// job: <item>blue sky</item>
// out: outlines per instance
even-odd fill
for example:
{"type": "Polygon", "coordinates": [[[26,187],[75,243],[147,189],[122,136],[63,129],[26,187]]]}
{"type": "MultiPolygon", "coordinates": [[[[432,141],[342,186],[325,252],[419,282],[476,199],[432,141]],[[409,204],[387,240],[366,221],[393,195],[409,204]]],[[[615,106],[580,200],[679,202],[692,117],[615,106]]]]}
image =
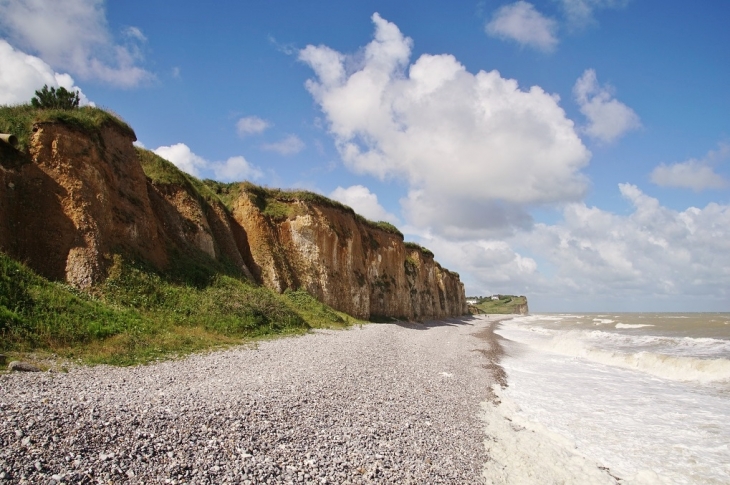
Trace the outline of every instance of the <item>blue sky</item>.
{"type": "Polygon", "coordinates": [[[730,5],[725,1],[574,0],[450,2],[218,1],[212,6],[198,2],[67,0],[0,0],[0,104],[26,102],[43,83],[80,89],[87,101],[113,110],[133,126],[141,143],[197,176],[228,180],[249,179],[268,186],[307,188],[341,200],[370,218],[394,221],[411,239],[431,248],[443,265],[460,273],[469,294],[526,293],[534,311],[730,311],[730,28],[730,5]]]}

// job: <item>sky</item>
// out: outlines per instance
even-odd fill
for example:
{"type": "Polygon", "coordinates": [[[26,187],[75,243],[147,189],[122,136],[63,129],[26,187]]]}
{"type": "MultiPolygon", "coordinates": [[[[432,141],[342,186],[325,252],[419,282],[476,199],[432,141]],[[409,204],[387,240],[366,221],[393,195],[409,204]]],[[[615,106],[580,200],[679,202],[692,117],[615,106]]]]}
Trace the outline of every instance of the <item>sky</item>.
{"type": "Polygon", "coordinates": [[[346,203],[367,218],[395,223],[407,238],[432,250],[442,265],[460,273],[467,295],[526,294],[532,311],[587,312],[654,311],[730,311],[730,28],[730,1],[581,0],[424,2],[420,1],[214,1],[0,0],[0,104],[25,103],[45,84],[80,90],[83,102],[114,111],[134,128],[139,143],[196,177],[311,190],[346,203]]]}

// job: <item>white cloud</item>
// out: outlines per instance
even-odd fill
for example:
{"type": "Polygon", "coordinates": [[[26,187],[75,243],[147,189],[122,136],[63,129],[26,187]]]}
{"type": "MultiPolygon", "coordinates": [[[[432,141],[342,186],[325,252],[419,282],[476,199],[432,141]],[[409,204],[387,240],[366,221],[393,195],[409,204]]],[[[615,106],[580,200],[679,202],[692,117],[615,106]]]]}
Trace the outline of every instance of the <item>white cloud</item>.
{"type": "Polygon", "coordinates": [[[618,215],[580,204],[569,205],[564,212],[564,222],[553,226],[537,225],[531,237],[532,248],[544,253],[555,266],[562,277],[572,280],[582,293],[606,293],[617,296],[635,293],[645,295],[714,295],[727,294],[730,286],[730,206],[711,203],[702,209],[691,207],[681,212],[664,207],[657,200],[646,195],[634,185],[619,184],[621,193],[633,206],[634,212],[627,216],[618,215]]]}
{"type": "Polygon", "coordinates": [[[305,147],[304,143],[297,135],[290,134],[280,141],[274,143],[261,145],[263,150],[276,152],[282,155],[292,155],[301,152],[305,147]]]}
{"type": "Polygon", "coordinates": [[[152,151],[161,157],[169,161],[185,172],[196,177],[201,177],[203,171],[212,170],[218,180],[225,181],[240,181],[246,179],[254,179],[259,178],[263,175],[261,170],[247,162],[243,156],[232,157],[224,162],[211,162],[196,154],[184,143],[178,143],[174,145],[159,147],[152,151]]]}
{"type": "Polygon", "coordinates": [[[640,128],[641,124],[638,115],[629,107],[613,98],[610,86],[602,86],[598,84],[596,73],[593,69],[587,69],[577,81],[574,87],[573,92],[581,111],[588,120],[588,124],[585,128],[585,132],[590,136],[605,142],[610,142],[617,139],[628,131],[640,128]]]}
{"type": "Polygon", "coordinates": [[[237,134],[242,137],[254,134],[259,134],[263,132],[271,126],[271,123],[256,116],[247,116],[239,119],[236,124],[237,134]]]}
{"type": "Polygon", "coordinates": [[[398,218],[393,214],[388,212],[382,207],[378,201],[377,195],[371,192],[368,188],[361,185],[355,185],[347,188],[338,187],[328,196],[331,198],[352,207],[356,212],[373,221],[386,221],[395,224],[400,224],[398,218]]]}
{"type": "Polygon", "coordinates": [[[661,310],[665,311],[723,309],[727,312],[730,299],[730,206],[711,202],[703,208],[691,207],[681,211],[669,209],[631,184],[619,184],[620,193],[634,209],[626,216],[578,203],[569,204],[564,208],[562,220],[555,224],[535,224],[532,229],[503,240],[483,239],[456,241],[428,234],[422,235],[421,242],[435,252],[439,261],[447,267],[460,273],[469,294],[519,293],[528,295],[533,303],[540,302],[543,309],[564,310],[661,310]]]}
{"type": "Polygon", "coordinates": [[[125,28],[123,32],[126,36],[135,39],[140,42],[146,42],[147,38],[139,28],[133,26],[125,28]]]}
{"type": "Polygon", "coordinates": [[[141,59],[140,46],[145,40],[144,34],[136,27],[130,27],[123,31],[128,42],[125,46],[115,42],[107,27],[103,0],[0,0],[0,28],[14,44],[26,50],[37,54],[52,67],[67,70],[83,79],[96,79],[117,86],[130,87],[152,78],[151,74],[137,65],[141,59]]]}
{"type": "Polygon", "coordinates": [[[4,40],[0,39],[0,105],[29,103],[35,92],[45,85],[52,87],[63,87],[70,91],[79,91],[81,105],[93,105],[75,84],[73,79],[69,74],[56,72],[44,61],[34,56],[28,55],[14,48],[4,40]]]}
{"type": "Polygon", "coordinates": [[[172,163],[181,170],[196,177],[200,177],[200,170],[207,168],[209,164],[207,160],[193,153],[187,145],[183,143],[179,143],[169,146],[162,146],[152,151],[172,163]]]}
{"type": "Polygon", "coordinates": [[[505,241],[490,239],[456,241],[435,236],[420,240],[419,242],[434,252],[439,262],[450,269],[459,272],[461,280],[465,283],[467,295],[486,295],[502,293],[511,294],[525,294],[530,295],[532,290],[541,286],[547,286],[545,279],[539,272],[537,263],[533,258],[519,254],[505,241]]]}
{"type": "Polygon", "coordinates": [[[572,28],[582,28],[594,22],[594,11],[600,9],[621,8],[627,5],[630,0],[561,0],[562,6],[569,24],[572,28]]]}
{"type": "Polygon", "coordinates": [[[528,46],[545,51],[552,51],[559,41],[556,36],[557,26],[556,21],[546,17],[536,10],[532,4],[524,1],[519,1],[499,8],[494,14],[490,22],[486,24],[485,31],[491,36],[503,39],[513,40],[524,46],[528,46]]]}
{"type": "Polygon", "coordinates": [[[263,174],[258,168],[252,165],[242,156],[230,157],[226,162],[214,163],[210,164],[218,180],[225,181],[240,181],[250,179],[259,179],[263,174]]]}
{"type": "Polygon", "coordinates": [[[402,35],[395,25],[374,14],[375,37],[359,56],[345,56],[325,46],[307,46],[298,56],[315,71],[317,78],[307,81],[306,86],[322,110],[342,159],[351,170],[383,179],[397,177],[408,182],[411,195],[405,209],[420,227],[452,225],[461,230],[469,230],[483,223],[510,223],[509,218],[491,217],[494,211],[520,212],[528,205],[561,202],[581,198],[588,183],[579,170],[589,162],[590,154],[576,133],[573,122],[566,117],[556,97],[535,86],[522,91],[515,80],[502,78],[497,71],[470,73],[451,55],[423,55],[414,63],[409,65],[412,41],[402,35]]]}
{"type": "Polygon", "coordinates": [[[712,164],[730,157],[730,145],[721,143],[718,150],[709,152],[702,160],[692,159],[682,162],[669,165],[661,164],[652,171],[650,178],[653,183],[666,187],[688,188],[698,192],[707,189],[721,189],[730,185],[727,179],[714,171],[712,164]]]}

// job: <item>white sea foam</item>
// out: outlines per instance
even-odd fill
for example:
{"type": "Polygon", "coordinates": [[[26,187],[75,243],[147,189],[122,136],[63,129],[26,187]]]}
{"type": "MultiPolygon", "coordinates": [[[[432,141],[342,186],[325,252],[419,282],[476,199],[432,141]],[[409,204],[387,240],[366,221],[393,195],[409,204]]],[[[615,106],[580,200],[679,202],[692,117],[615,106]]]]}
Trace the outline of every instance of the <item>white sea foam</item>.
{"type": "Polygon", "coordinates": [[[614,323],[616,321],[615,320],[603,318],[595,318],[593,319],[594,325],[598,325],[614,323]]]}
{"type": "Polygon", "coordinates": [[[645,327],[652,327],[655,325],[647,324],[631,324],[617,323],[615,327],[615,328],[620,329],[635,329],[645,327]]]}
{"type": "Polygon", "coordinates": [[[485,445],[490,458],[484,465],[483,475],[488,484],[510,484],[539,485],[550,483],[601,485],[615,484],[615,480],[605,471],[575,450],[575,444],[558,433],[552,432],[538,423],[527,420],[517,414],[518,408],[514,402],[502,394],[500,387],[495,385],[493,391],[499,396],[500,404],[496,406],[487,402],[483,403],[484,416],[487,438],[485,445]]]}
{"type": "Polygon", "coordinates": [[[494,454],[502,457],[494,466],[505,466],[513,480],[499,483],[593,483],[591,478],[577,480],[554,475],[550,464],[548,478],[540,482],[541,474],[529,463],[546,461],[585,472],[571,461],[572,452],[583,457],[587,463],[609,467],[611,474],[621,478],[621,483],[730,484],[730,409],[726,404],[730,385],[730,339],[701,329],[693,334],[691,328],[662,323],[662,315],[621,315],[622,323],[634,324],[642,321],[656,326],[630,329],[615,328],[615,324],[598,327],[592,326],[593,314],[578,322],[568,318],[562,322],[516,319],[502,323],[497,332],[505,338],[506,355],[502,361],[509,385],[499,398],[513,408],[500,410],[524,441],[515,443],[516,450],[506,444],[494,454]],[[511,464],[510,457],[525,464],[511,464]],[[533,327],[542,327],[545,331],[534,331],[533,327]]]}
{"type": "MultiPolygon", "coordinates": [[[[495,385],[492,391],[498,396],[500,404],[482,403],[487,434],[485,445],[490,458],[484,466],[483,475],[488,484],[505,484],[539,485],[548,484],[583,485],[615,485],[615,481],[608,469],[581,453],[574,441],[564,435],[551,430],[540,423],[526,418],[518,406],[499,386],[495,385]]],[[[622,483],[633,485],[663,485],[668,483],[651,470],[641,470],[631,478],[623,477],[622,483]]]]}
{"type": "Polygon", "coordinates": [[[695,381],[699,382],[730,381],[730,360],[721,358],[711,359],[704,359],[693,357],[669,355],[647,351],[631,352],[610,351],[593,347],[580,338],[580,332],[567,332],[542,341],[530,343],[535,347],[545,351],[553,352],[576,358],[581,358],[603,364],[641,371],[665,379],[680,381],[695,381]]]}

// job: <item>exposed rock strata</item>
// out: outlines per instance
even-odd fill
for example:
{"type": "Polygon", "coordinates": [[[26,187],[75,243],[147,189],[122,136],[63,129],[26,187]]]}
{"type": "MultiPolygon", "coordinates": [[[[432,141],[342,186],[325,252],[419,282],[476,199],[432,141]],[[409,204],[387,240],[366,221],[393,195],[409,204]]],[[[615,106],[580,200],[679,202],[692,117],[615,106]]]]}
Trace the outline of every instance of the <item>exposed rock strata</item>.
{"type": "Polygon", "coordinates": [[[131,136],[110,124],[91,134],[61,123],[39,123],[34,126],[28,153],[19,153],[6,146],[0,152],[0,248],[45,276],[85,288],[104,280],[115,253],[141,260],[164,272],[175,257],[209,258],[237,267],[243,274],[277,291],[303,287],[326,304],[360,318],[389,317],[421,320],[467,313],[463,287],[458,275],[442,268],[428,253],[405,245],[401,235],[386,231],[337,206],[296,199],[284,201],[286,216],[266,214],[244,187],[226,208],[214,193],[206,194],[178,171],[173,181],[157,180],[145,173],[131,136]]]}
{"type": "Polygon", "coordinates": [[[245,192],[234,203],[232,215],[248,234],[256,277],[266,285],[279,291],[289,288],[303,287],[326,304],[360,318],[381,317],[394,317],[412,320],[466,314],[466,307],[463,286],[457,274],[444,269],[422,250],[406,248],[401,236],[366,224],[339,208],[318,205],[300,200],[286,203],[290,206],[288,217],[278,219],[264,214],[245,192]]]}

